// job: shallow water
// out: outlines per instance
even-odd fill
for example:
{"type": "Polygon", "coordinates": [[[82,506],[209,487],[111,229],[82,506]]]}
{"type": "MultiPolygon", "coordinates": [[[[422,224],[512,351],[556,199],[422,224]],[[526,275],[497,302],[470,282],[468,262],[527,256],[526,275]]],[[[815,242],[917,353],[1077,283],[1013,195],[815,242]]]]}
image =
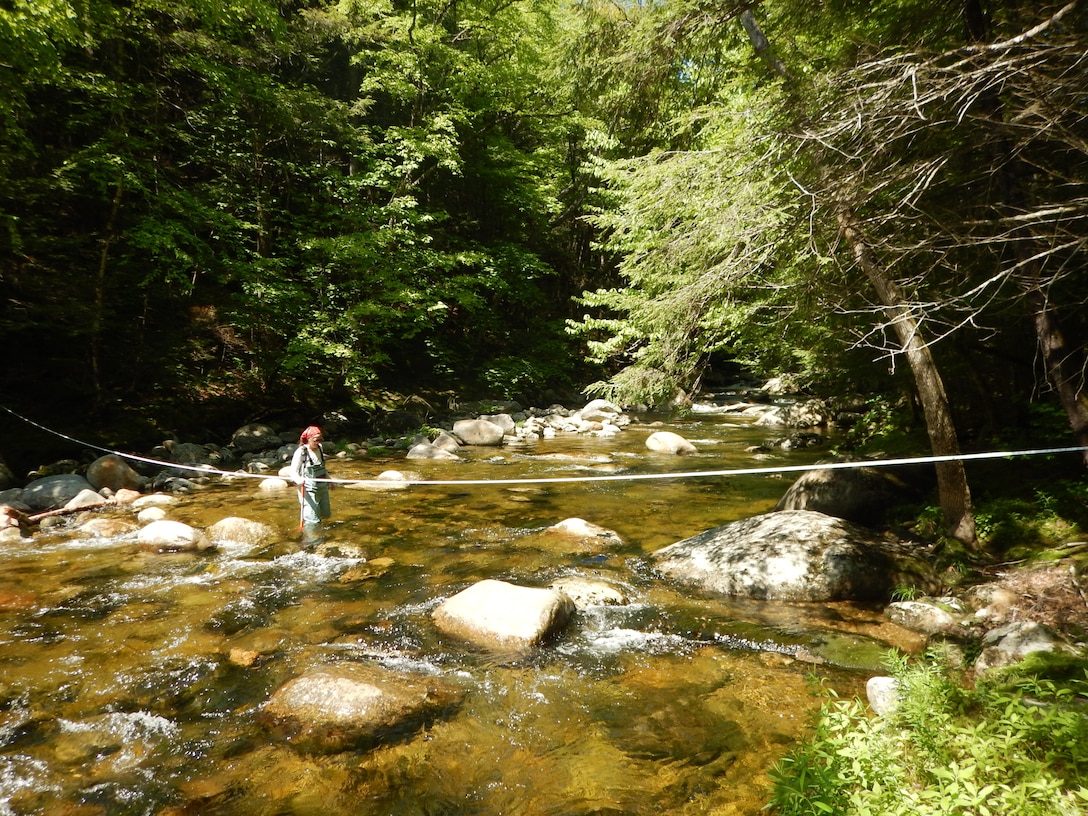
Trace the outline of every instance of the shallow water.
{"type": "MultiPolygon", "coordinates": [[[[857,694],[889,648],[915,649],[915,639],[866,606],[742,602],[707,596],[661,582],[647,566],[646,554],[717,525],[772,509],[795,474],[786,475],[514,485],[418,485],[402,489],[337,488],[332,495],[334,517],[317,552],[297,539],[298,507],[293,492],[263,494],[251,478],[220,482],[181,500],[169,516],[202,528],[230,515],[264,521],[283,531],[282,540],[258,550],[234,544],[200,555],[143,553],[132,540],[80,539],[73,522],[6,546],[0,589],[0,814],[527,814],[757,814],[765,800],[766,771],[797,737],[823,699],[812,691],[817,680],[845,695],[857,694]],[[255,724],[255,714],[277,687],[317,663],[357,659],[446,676],[467,692],[457,711],[395,745],[322,757],[302,755],[255,724]],[[625,591],[630,603],[582,610],[561,638],[520,659],[496,657],[441,637],[429,617],[441,600],[486,577],[538,587],[571,574],[604,580],[625,591]],[[586,543],[544,533],[545,527],[575,516],[615,531],[623,542],[586,543]],[[260,656],[249,666],[230,659],[237,652],[260,656]]],[[[697,471],[810,463],[819,452],[752,454],[745,450],[775,433],[726,416],[704,415],[668,425],[695,443],[701,453],[681,458],[647,453],[642,442],[654,427],[634,425],[612,440],[568,436],[523,447],[469,450],[460,463],[407,461],[401,456],[334,460],[333,478],[371,479],[387,468],[413,472],[423,479],[459,480],[697,471]]]]}

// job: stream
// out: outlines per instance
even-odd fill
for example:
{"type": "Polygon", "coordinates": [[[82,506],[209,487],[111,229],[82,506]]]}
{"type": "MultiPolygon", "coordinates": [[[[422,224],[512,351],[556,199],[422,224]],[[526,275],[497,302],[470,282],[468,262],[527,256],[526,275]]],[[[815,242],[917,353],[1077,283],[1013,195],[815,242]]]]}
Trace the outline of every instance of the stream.
{"type": "MultiPolygon", "coordinates": [[[[284,533],[264,548],[228,545],[198,555],[143,552],[130,535],[115,540],[79,537],[76,518],[4,546],[0,591],[0,814],[293,816],[486,814],[535,816],[757,814],[767,799],[767,771],[804,732],[829,687],[842,696],[860,695],[888,649],[917,650],[916,636],[889,623],[878,608],[849,604],[787,604],[724,599],[669,584],[653,573],[645,557],[659,548],[724,523],[771,510],[796,474],[622,481],[476,485],[420,485],[384,490],[341,488],[332,490],[333,517],[318,551],[298,539],[298,505],[293,492],[261,492],[253,479],[218,480],[169,508],[169,517],[203,529],[230,515],[266,522],[284,533]],[[396,744],[326,756],[308,756],[269,735],[256,721],[259,708],[279,686],[317,664],[352,659],[447,676],[467,692],[458,710],[396,744]],[[607,582],[623,592],[629,603],[582,609],[562,636],[521,659],[502,659],[438,634],[429,615],[442,600],[486,577],[537,587],[571,575],[607,582]],[[575,516],[616,532],[623,543],[598,548],[543,534],[544,528],[575,516]]],[[[751,447],[783,432],[710,411],[656,425],[637,421],[613,439],[570,435],[522,446],[463,449],[461,462],[406,461],[403,454],[329,459],[333,479],[370,479],[391,468],[442,481],[704,471],[812,463],[821,450],[751,452],[751,447]],[[678,458],[648,452],[643,440],[658,429],[674,430],[695,444],[699,453],[678,458]]]]}

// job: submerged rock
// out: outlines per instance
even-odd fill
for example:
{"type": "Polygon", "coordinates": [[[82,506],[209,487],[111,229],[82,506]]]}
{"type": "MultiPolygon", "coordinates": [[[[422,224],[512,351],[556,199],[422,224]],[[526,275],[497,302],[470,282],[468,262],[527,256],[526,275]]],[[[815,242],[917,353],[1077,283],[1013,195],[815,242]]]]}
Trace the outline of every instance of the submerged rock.
{"type": "Polygon", "coordinates": [[[263,707],[259,717],[264,725],[295,748],[308,753],[333,753],[350,749],[359,749],[402,740],[459,703],[461,695],[458,689],[437,677],[397,672],[368,664],[344,662],[313,669],[289,681],[277,690],[263,707]]]}
{"type": "Polygon", "coordinates": [[[421,441],[412,446],[406,455],[406,459],[420,459],[457,461],[461,458],[449,450],[443,449],[428,441],[421,441]]]}
{"type": "Polygon", "coordinates": [[[780,511],[730,523],[665,547],[650,556],[659,572],[683,583],[728,595],[758,599],[796,601],[885,600],[896,585],[936,586],[936,579],[929,564],[903,547],[884,540],[877,533],[844,520],[809,511],[780,511]]]}
{"type": "Polygon", "coordinates": [[[572,538],[616,545],[623,545],[621,537],[614,531],[580,518],[571,517],[563,520],[547,528],[545,532],[566,536],[572,538]]]}
{"type": "Polygon", "coordinates": [[[122,520],[110,518],[97,518],[89,520],[78,527],[78,531],[84,535],[96,538],[118,538],[131,534],[138,529],[135,525],[122,520]]]}

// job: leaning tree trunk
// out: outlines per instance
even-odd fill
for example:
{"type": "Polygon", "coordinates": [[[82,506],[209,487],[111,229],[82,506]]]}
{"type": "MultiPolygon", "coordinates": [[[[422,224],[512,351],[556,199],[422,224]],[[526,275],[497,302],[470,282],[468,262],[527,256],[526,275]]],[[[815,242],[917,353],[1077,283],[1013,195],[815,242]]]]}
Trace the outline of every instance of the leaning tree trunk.
{"type": "MultiPolygon", "coordinates": [[[[905,304],[898,287],[877,260],[850,205],[840,199],[833,208],[839,225],[858,263],[876,292],[906,355],[923,410],[932,452],[937,457],[959,457],[960,449],[944,385],[928,345],[923,339],[919,324],[905,304]]],[[[950,459],[935,463],[939,499],[948,534],[976,551],[979,547],[970,492],[962,459],[950,459]]],[[[767,39],[749,9],[741,14],[741,22],[757,54],[781,77],[788,77],[785,67],[774,57],[767,39]]]]}
{"type": "MultiPolygon", "coordinates": [[[[862,231],[856,215],[848,205],[840,204],[836,208],[836,217],[858,265],[864,272],[884,308],[908,361],[922,408],[933,455],[939,457],[960,455],[960,449],[944,384],[929,347],[922,337],[920,325],[905,304],[900,290],[877,260],[862,231]]],[[[962,459],[951,459],[935,463],[939,500],[948,534],[973,549],[978,549],[979,545],[976,532],[971,495],[962,459]]]]}

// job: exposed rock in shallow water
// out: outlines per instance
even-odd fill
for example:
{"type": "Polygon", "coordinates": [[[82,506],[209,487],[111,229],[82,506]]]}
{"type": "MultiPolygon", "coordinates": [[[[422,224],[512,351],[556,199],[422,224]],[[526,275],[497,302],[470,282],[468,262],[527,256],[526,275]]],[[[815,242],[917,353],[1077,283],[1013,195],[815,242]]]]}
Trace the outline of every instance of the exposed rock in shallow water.
{"type": "Polygon", "coordinates": [[[201,531],[183,523],[164,519],[153,522],[140,530],[138,534],[138,541],[142,548],[162,552],[201,551],[215,547],[201,531]]]}
{"type": "Polygon", "coordinates": [[[436,625],[441,631],[495,651],[510,652],[526,651],[556,633],[567,624],[575,610],[574,601],[556,590],[522,587],[489,578],[474,585],[443,602],[431,615],[436,625]]]}
{"type": "Polygon", "coordinates": [[[670,545],[652,554],[655,567],[665,575],[680,582],[732,596],[786,601],[885,600],[896,585],[935,587],[938,583],[930,565],[905,547],[883,539],[878,533],[844,520],[809,511],[781,511],[731,523],[670,545]]]}
{"type": "Polygon", "coordinates": [[[124,489],[141,491],[146,487],[147,479],[138,473],[120,456],[113,454],[108,454],[95,460],[87,469],[86,478],[96,491],[108,487],[112,492],[124,489]]]}
{"type": "Polygon", "coordinates": [[[698,452],[695,446],[682,436],[670,431],[658,431],[651,434],[647,439],[645,445],[651,451],[676,455],[690,455],[698,452]]]}
{"type": "Polygon", "coordinates": [[[249,519],[237,517],[227,517],[210,526],[205,532],[210,541],[227,541],[236,542],[253,546],[268,544],[276,540],[279,536],[276,530],[270,525],[249,519]]]}
{"type": "Polygon", "coordinates": [[[551,582],[550,588],[557,590],[571,599],[579,610],[597,606],[620,606],[629,604],[629,599],[622,589],[606,581],[579,576],[568,576],[551,582]]]}
{"type": "Polygon", "coordinates": [[[504,436],[504,431],[502,427],[485,419],[467,419],[455,422],[453,428],[453,434],[466,445],[481,446],[498,446],[502,444],[504,436]]]}
{"type": "Polygon", "coordinates": [[[619,535],[614,531],[582,519],[572,517],[561,521],[545,529],[545,532],[552,533],[582,540],[588,543],[596,543],[612,545],[622,545],[623,541],[619,535]]]}
{"type": "Polygon", "coordinates": [[[24,488],[20,497],[20,501],[34,511],[46,511],[63,507],[83,490],[93,490],[92,486],[84,477],[74,474],[61,474],[38,478],[24,488]]]}

